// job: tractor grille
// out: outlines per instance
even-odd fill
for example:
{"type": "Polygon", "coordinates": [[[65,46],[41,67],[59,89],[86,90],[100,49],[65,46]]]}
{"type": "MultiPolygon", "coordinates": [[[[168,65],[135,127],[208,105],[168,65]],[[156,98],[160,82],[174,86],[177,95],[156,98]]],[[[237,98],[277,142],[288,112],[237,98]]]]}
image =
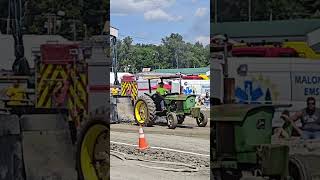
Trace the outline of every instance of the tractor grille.
{"type": "Polygon", "coordinates": [[[176,101],[176,106],[178,111],[181,111],[179,110],[183,111],[183,101],[176,101]]]}
{"type": "Polygon", "coordinates": [[[216,127],[216,152],[218,157],[232,157],[233,154],[235,154],[235,145],[234,132],[234,128],[233,124],[225,122],[217,122],[216,127]]]}

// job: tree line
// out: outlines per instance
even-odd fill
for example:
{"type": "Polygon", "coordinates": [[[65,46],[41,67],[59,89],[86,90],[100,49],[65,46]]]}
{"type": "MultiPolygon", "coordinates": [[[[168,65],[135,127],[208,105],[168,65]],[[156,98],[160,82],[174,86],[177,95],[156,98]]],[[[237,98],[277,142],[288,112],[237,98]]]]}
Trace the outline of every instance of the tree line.
{"type": "MultiPolygon", "coordinates": [[[[274,20],[300,19],[303,18],[320,18],[320,0],[220,0],[222,1],[217,0],[217,17],[218,22],[239,21],[248,21],[249,7],[249,1],[251,1],[251,21],[274,20]]],[[[215,5],[214,0],[211,4],[212,12],[211,21],[214,21],[214,13],[215,15],[214,7],[215,5]]]]}
{"type": "MultiPolygon", "coordinates": [[[[82,40],[86,37],[102,34],[103,28],[106,21],[109,17],[109,0],[33,0],[22,0],[23,6],[21,7],[23,16],[22,29],[24,34],[36,34],[40,35],[49,34],[55,34],[60,35],[70,40],[82,40]]],[[[8,11],[9,0],[0,0],[0,30],[3,34],[7,33],[7,20],[9,12],[8,11]]]]}
{"type": "Polygon", "coordinates": [[[184,68],[205,67],[209,65],[209,52],[210,50],[209,45],[204,46],[203,44],[199,42],[193,43],[185,42],[180,34],[176,33],[172,33],[171,35],[166,37],[162,38],[160,45],[146,44],[133,44],[133,38],[129,36],[117,41],[116,49],[117,48],[118,71],[125,72],[129,72],[134,73],[141,72],[143,68],[159,69],[168,68],[184,68]]]}

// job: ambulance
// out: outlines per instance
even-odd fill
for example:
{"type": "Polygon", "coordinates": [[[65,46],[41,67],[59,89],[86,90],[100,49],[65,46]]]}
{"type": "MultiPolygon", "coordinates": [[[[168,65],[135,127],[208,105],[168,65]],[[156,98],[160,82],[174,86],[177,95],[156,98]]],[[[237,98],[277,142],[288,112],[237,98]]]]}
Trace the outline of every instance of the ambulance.
{"type": "MultiPolygon", "coordinates": [[[[245,57],[241,56],[235,57],[228,57],[228,73],[230,77],[235,79],[235,97],[236,103],[243,104],[292,104],[292,107],[286,109],[293,113],[306,107],[306,99],[311,96],[316,98],[316,103],[317,107],[320,107],[320,59],[309,58],[305,58],[293,55],[288,57],[283,56],[281,57],[245,57]]],[[[222,68],[223,61],[216,59],[212,59],[217,68],[213,69],[214,79],[213,85],[214,97],[219,97],[222,101],[223,93],[223,75],[221,70],[222,68]]],[[[274,119],[274,126],[281,126],[282,122],[279,117],[280,113],[283,109],[278,109],[279,112],[276,113],[274,119]]]]}

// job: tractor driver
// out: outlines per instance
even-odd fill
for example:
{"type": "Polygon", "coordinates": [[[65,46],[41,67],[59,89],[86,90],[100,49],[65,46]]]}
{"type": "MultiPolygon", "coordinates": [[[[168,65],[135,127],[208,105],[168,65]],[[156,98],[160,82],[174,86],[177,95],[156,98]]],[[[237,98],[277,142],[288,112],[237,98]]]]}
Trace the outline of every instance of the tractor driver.
{"type": "Polygon", "coordinates": [[[162,111],[164,111],[166,109],[164,103],[164,98],[163,96],[167,94],[168,90],[167,92],[167,89],[164,88],[164,83],[162,82],[160,82],[158,87],[156,91],[156,92],[161,98],[161,99],[160,103],[162,111]]]}

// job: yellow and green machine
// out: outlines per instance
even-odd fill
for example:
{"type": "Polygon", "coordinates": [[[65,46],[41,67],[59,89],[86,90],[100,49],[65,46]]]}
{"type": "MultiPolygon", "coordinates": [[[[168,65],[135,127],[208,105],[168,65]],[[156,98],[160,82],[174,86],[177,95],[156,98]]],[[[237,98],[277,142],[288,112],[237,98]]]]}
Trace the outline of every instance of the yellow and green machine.
{"type": "Polygon", "coordinates": [[[311,164],[303,159],[308,156],[301,156],[290,153],[288,144],[272,143],[272,119],[277,108],[290,107],[290,105],[257,105],[224,104],[212,107],[212,117],[211,140],[212,144],[211,149],[211,170],[215,180],[237,180],[244,179],[259,180],[264,178],[279,180],[311,180],[310,173],[315,166],[310,166],[311,164]]]}
{"type": "Polygon", "coordinates": [[[190,116],[196,119],[196,121],[199,127],[206,127],[208,119],[208,115],[202,111],[201,111],[200,107],[195,107],[196,101],[196,95],[186,95],[181,93],[181,87],[180,92],[174,93],[170,93],[170,92],[163,96],[161,96],[156,93],[152,94],[151,85],[151,79],[157,79],[162,81],[168,79],[181,79],[181,75],[171,75],[167,76],[163,76],[153,77],[148,78],[149,89],[149,93],[145,93],[145,94],[137,98],[134,108],[134,116],[137,123],[146,126],[153,126],[156,116],[166,116],[167,124],[170,129],[175,129],[178,124],[182,124],[186,116],[190,116]],[[161,99],[164,102],[165,110],[162,109],[161,104],[161,99]]]}

